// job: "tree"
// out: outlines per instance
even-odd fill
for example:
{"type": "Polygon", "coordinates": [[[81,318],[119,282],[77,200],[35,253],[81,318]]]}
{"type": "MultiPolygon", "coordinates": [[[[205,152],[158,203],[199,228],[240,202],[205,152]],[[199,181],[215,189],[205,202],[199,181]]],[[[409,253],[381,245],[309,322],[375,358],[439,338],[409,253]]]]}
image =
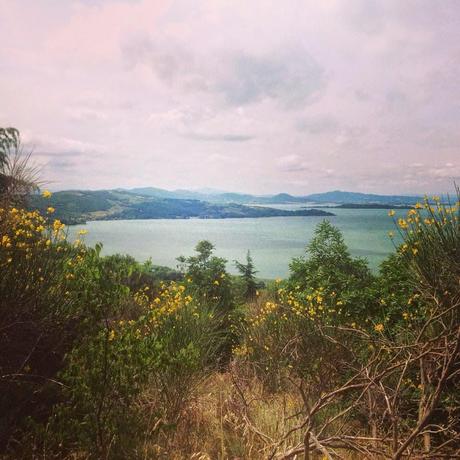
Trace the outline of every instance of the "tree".
{"type": "Polygon", "coordinates": [[[226,259],[213,255],[214,247],[211,242],[204,240],[198,243],[195,248],[197,254],[187,258],[182,256],[178,258],[184,272],[186,291],[197,303],[202,309],[213,311],[213,318],[218,324],[217,329],[222,340],[218,352],[220,363],[226,363],[230,359],[232,346],[235,342],[235,335],[233,329],[235,322],[235,304],[230,277],[226,270],[226,259]]]}
{"type": "Polygon", "coordinates": [[[218,313],[223,313],[231,311],[234,306],[233,297],[231,287],[230,278],[226,270],[226,259],[219,257],[213,255],[214,247],[212,243],[206,240],[202,240],[196,245],[195,250],[197,254],[187,258],[182,256],[178,258],[182,268],[191,295],[199,300],[205,305],[215,308],[218,313]]]}
{"type": "Polygon", "coordinates": [[[254,265],[253,260],[250,254],[249,249],[246,256],[246,265],[240,262],[235,260],[235,265],[237,269],[241,275],[240,276],[244,284],[244,297],[246,300],[250,300],[254,298],[256,294],[257,290],[257,284],[255,276],[257,272],[254,265]]]}
{"type": "Polygon", "coordinates": [[[313,282],[316,277],[327,273],[330,281],[336,283],[341,283],[341,279],[345,276],[367,281],[370,277],[370,273],[365,260],[358,258],[352,258],[346,245],[339,229],[335,227],[328,221],[324,221],[316,227],[314,237],[308,245],[306,251],[309,257],[307,259],[303,258],[297,258],[293,260],[290,266],[291,270],[291,279],[297,282],[313,282]]]}
{"type": "Polygon", "coordinates": [[[38,170],[30,165],[30,153],[25,153],[21,146],[20,134],[18,130],[14,128],[0,128],[0,201],[4,203],[21,203],[32,192],[38,189],[38,170]]]}
{"type": "Polygon", "coordinates": [[[18,148],[19,144],[19,131],[14,128],[0,128],[0,168],[5,168],[8,164],[8,160],[9,152],[11,148],[18,148]]]}
{"type": "Polygon", "coordinates": [[[347,310],[343,318],[353,316],[362,319],[362,314],[368,307],[372,296],[371,289],[373,281],[373,277],[364,259],[352,257],[343,239],[341,232],[328,221],[324,221],[316,227],[314,237],[307,247],[307,257],[294,258],[290,265],[291,274],[289,280],[290,289],[310,294],[319,290],[325,295],[335,296],[347,310]],[[353,307],[353,310],[347,309],[346,306],[353,307]]]}

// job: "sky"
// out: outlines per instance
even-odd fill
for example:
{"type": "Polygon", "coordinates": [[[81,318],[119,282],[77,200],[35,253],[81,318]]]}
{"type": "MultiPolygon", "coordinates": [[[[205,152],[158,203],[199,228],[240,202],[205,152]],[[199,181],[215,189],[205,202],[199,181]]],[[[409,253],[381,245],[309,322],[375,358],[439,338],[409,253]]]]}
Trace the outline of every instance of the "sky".
{"type": "Polygon", "coordinates": [[[454,0],[272,0],[182,0],[0,0],[0,126],[13,126],[21,130],[24,149],[33,150],[33,161],[41,167],[41,175],[51,189],[93,189],[144,186],[197,189],[203,187],[260,194],[286,192],[300,195],[337,189],[377,193],[437,193],[451,190],[454,179],[460,182],[460,1],[454,0]]]}

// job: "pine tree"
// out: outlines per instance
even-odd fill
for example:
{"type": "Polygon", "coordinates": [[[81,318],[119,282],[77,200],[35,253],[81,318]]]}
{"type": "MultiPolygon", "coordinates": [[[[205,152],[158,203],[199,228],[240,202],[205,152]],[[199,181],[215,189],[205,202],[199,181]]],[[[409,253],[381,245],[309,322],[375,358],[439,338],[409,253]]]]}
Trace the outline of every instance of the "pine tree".
{"type": "Polygon", "coordinates": [[[244,296],[246,300],[250,300],[254,298],[256,294],[257,288],[257,284],[255,276],[257,272],[254,265],[253,260],[250,254],[250,251],[248,250],[246,258],[246,265],[238,261],[235,261],[235,265],[237,269],[241,275],[240,276],[244,283],[245,288],[244,292],[244,296]]]}

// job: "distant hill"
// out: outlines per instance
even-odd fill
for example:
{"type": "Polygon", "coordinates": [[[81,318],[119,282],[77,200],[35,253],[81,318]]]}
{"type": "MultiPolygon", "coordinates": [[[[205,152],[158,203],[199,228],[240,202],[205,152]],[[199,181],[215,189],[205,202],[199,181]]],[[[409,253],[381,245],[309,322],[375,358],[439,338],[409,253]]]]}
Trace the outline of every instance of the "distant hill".
{"type": "Polygon", "coordinates": [[[247,204],[259,202],[257,197],[252,195],[227,192],[214,192],[211,190],[194,191],[184,190],[181,189],[172,191],[151,187],[144,187],[142,188],[137,188],[126,190],[124,191],[131,193],[139,194],[152,197],[159,198],[188,199],[194,199],[204,201],[222,203],[234,203],[247,204]]]}
{"type": "Polygon", "coordinates": [[[383,195],[341,191],[336,191],[300,196],[295,196],[285,193],[262,196],[247,194],[215,191],[211,189],[204,189],[200,191],[178,190],[173,191],[152,187],[144,187],[127,190],[123,189],[93,191],[73,190],[55,192],[49,201],[38,195],[32,196],[31,207],[45,210],[48,205],[56,208],[56,216],[65,222],[72,223],[84,222],[88,220],[117,219],[195,218],[223,218],[248,217],[330,215],[330,213],[316,208],[307,210],[307,206],[330,207],[335,204],[340,207],[373,208],[409,207],[421,200],[422,196],[383,195]],[[276,208],[276,206],[285,204],[304,204],[301,210],[294,211],[276,208]]]}
{"type": "Polygon", "coordinates": [[[321,206],[322,209],[326,208],[339,209],[410,209],[414,207],[413,205],[409,204],[396,204],[374,203],[345,203],[331,206],[329,205],[325,206],[321,206]]]}
{"type": "Polygon", "coordinates": [[[204,193],[192,191],[184,190],[177,190],[171,191],[163,189],[152,187],[143,187],[141,188],[137,188],[126,190],[122,190],[123,192],[134,193],[134,194],[148,196],[156,198],[186,199],[196,199],[201,200],[205,199],[208,195],[204,193]]]}
{"type": "Polygon", "coordinates": [[[336,191],[308,195],[304,197],[308,202],[323,203],[352,204],[405,204],[403,205],[414,204],[422,198],[421,196],[388,195],[367,194],[363,193],[341,191],[336,191]]]}
{"type": "MultiPolygon", "coordinates": [[[[194,199],[184,199],[154,196],[117,189],[118,190],[94,191],[63,191],[54,193],[51,198],[46,199],[39,195],[32,196],[29,205],[30,209],[38,209],[43,212],[50,206],[56,209],[54,216],[69,224],[81,223],[91,220],[139,219],[209,218],[234,218],[296,216],[333,216],[334,214],[323,210],[315,209],[304,209],[292,211],[264,207],[250,206],[231,202],[215,203],[194,199]]],[[[162,194],[161,190],[156,188],[154,192],[149,188],[147,192],[162,194]]]]}
{"type": "Polygon", "coordinates": [[[275,204],[303,203],[307,201],[304,197],[299,196],[295,196],[285,193],[280,193],[272,196],[268,196],[260,197],[260,199],[264,202],[268,204],[272,203],[275,204]]]}
{"type": "Polygon", "coordinates": [[[216,193],[211,191],[207,192],[180,190],[170,191],[152,187],[144,187],[127,190],[127,192],[160,198],[195,199],[216,203],[262,204],[279,204],[312,203],[321,204],[325,203],[348,204],[379,204],[392,205],[390,204],[410,205],[415,203],[422,198],[419,196],[387,195],[369,194],[353,192],[339,191],[338,190],[329,192],[299,196],[295,196],[285,193],[281,193],[273,195],[264,195],[262,196],[247,194],[225,192],[221,193],[216,193]]]}

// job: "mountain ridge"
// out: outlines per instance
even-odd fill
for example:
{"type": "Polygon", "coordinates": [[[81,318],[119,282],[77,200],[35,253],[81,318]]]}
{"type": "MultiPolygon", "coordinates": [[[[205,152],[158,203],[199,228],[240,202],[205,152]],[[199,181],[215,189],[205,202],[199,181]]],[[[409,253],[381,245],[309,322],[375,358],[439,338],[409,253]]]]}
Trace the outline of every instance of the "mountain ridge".
{"type": "Polygon", "coordinates": [[[337,190],[327,192],[298,196],[282,192],[277,194],[269,195],[256,195],[234,192],[212,193],[202,193],[198,191],[183,190],[183,189],[170,191],[153,187],[140,187],[142,188],[123,189],[129,193],[139,193],[147,196],[160,197],[196,199],[212,202],[231,202],[243,204],[279,204],[310,203],[321,204],[327,203],[346,204],[406,204],[404,205],[414,204],[422,198],[422,196],[416,195],[391,195],[371,194],[359,192],[352,192],[337,190]]]}

